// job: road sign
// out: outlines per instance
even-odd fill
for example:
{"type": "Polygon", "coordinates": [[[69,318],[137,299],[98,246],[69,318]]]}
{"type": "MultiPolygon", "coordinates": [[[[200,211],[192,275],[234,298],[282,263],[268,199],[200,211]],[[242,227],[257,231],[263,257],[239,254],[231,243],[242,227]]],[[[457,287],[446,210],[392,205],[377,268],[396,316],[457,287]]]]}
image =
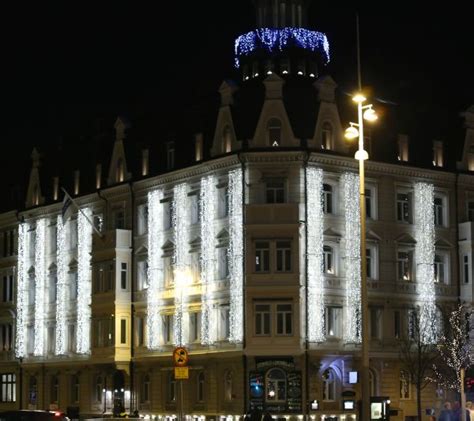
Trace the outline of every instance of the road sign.
{"type": "Polygon", "coordinates": [[[185,366],[183,367],[175,367],[174,370],[175,380],[179,380],[188,379],[189,377],[189,367],[185,366]]]}
{"type": "Polygon", "coordinates": [[[189,359],[187,350],[183,347],[178,347],[174,349],[173,354],[173,360],[175,367],[186,367],[189,359]]]}

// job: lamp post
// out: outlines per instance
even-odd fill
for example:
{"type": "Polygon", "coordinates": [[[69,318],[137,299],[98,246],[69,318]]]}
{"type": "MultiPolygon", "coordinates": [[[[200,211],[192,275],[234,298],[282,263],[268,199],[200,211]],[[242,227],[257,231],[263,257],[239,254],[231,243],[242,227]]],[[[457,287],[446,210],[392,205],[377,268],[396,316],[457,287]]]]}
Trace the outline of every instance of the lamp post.
{"type": "Polygon", "coordinates": [[[358,137],[358,149],[354,156],[359,162],[359,189],[360,211],[360,228],[361,282],[361,337],[362,341],[361,354],[362,359],[361,376],[362,411],[361,421],[370,421],[370,395],[369,352],[368,319],[367,273],[366,248],[366,211],[365,188],[365,174],[364,161],[368,159],[368,154],[364,147],[364,137],[363,120],[375,121],[377,116],[372,108],[372,104],[362,105],[367,100],[362,94],[358,93],[353,97],[353,101],[357,103],[358,111],[358,123],[350,123],[350,127],[346,129],[345,136],[348,139],[354,139],[358,137]]]}

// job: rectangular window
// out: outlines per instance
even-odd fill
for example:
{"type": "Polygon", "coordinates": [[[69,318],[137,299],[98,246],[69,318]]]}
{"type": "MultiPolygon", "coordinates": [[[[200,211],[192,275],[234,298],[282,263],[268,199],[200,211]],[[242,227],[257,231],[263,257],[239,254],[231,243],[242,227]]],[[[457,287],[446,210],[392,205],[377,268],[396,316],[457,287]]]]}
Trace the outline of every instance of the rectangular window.
{"type": "Polygon", "coordinates": [[[436,226],[442,226],[444,225],[444,221],[443,216],[444,218],[443,205],[443,199],[440,197],[435,197],[434,200],[434,222],[436,226]]]}
{"type": "Polygon", "coordinates": [[[369,248],[367,248],[366,251],[366,274],[367,278],[372,278],[373,276],[372,264],[373,262],[372,250],[369,248]]]}
{"type": "Polygon", "coordinates": [[[380,339],[381,337],[382,319],[382,308],[378,308],[374,307],[369,309],[370,315],[370,337],[373,339],[380,339]]]}
{"type": "Polygon", "coordinates": [[[120,343],[122,344],[126,344],[127,342],[126,338],[127,336],[127,323],[126,319],[121,319],[120,332],[120,343]]]}
{"type": "Polygon", "coordinates": [[[287,272],[291,271],[291,241],[276,241],[276,270],[279,272],[287,272]]]}
{"type": "Polygon", "coordinates": [[[76,338],[75,331],[76,333],[75,325],[73,324],[69,324],[68,327],[68,351],[72,353],[74,353],[76,350],[76,338]]]}
{"type": "Polygon", "coordinates": [[[122,290],[126,290],[127,288],[127,263],[122,262],[121,265],[121,288],[122,290]]]}
{"type": "Polygon", "coordinates": [[[323,247],[323,272],[329,274],[335,274],[334,261],[334,255],[333,248],[329,246],[325,245],[323,247]]]}
{"type": "Polygon", "coordinates": [[[190,203],[191,207],[190,211],[191,217],[191,224],[195,224],[199,223],[200,208],[199,193],[198,195],[197,193],[190,196],[190,203]]]}
{"type": "Polygon", "coordinates": [[[173,268],[172,259],[171,257],[165,257],[164,260],[164,268],[165,282],[166,286],[170,287],[170,286],[174,285],[174,272],[173,268]]]}
{"type": "Polygon", "coordinates": [[[70,274],[69,288],[69,299],[72,300],[76,300],[77,298],[78,280],[78,276],[77,272],[74,272],[70,274]]]}
{"type": "Polygon", "coordinates": [[[373,218],[374,214],[374,208],[373,210],[374,204],[373,191],[370,189],[365,189],[365,193],[366,211],[366,217],[369,218],[373,218]]]}
{"type": "Polygon", "coordinates": [[[16,375],[13,373],[3,373],[0,375],[1,383],[0,381],[1,397],[1,402],[16,402],[16,375]]]}
{"type": "Polygon", "coordinates": [[[144,344],[144,319],[140,317],[139,316],[136,320],[137,334],[137,346],[143,346],[144,344]]]}
{"type": "Polygon", "coordinates": [[[201,313],[199,312],[194,312],[189,314],[190,320],[190,341],[193,342],[198,342],[200,341],[201,331],[201,313]]]}
{"type": "Polygon", "coordinates": [[[470,273],[469,257],[468,255],[464,255],[463,258],[463,279],[465,284],[469,283],[470,279],[469,273],[470,273]]]}
{"type": "Polygon", "coordinates": [[[54,253],[56,252],[57,244],[57,238],[56,240],[57,234],[57,226],[55,225],[53,225],[49,227],[49,237],[50,253],[54,253]]]}
{"type": "Polygon", "coordinates": [[[474,222],[474,201],[469,201],[467,205],[467,215],[468,221],[474,222]]]}
{"type": "Polygon", "coordinates": [[[1,339],[0,350],[3,351],[8,351],[12,350],[12,325],[10,324],[4,324],[0,325],[0,335],[1,333],[0,341],[1,339]]]}
{"type": "Polygon", "coordinates": [[[399,251],[397,255],[397,261],[398,279],[405,281],[412,281],[411,265],[412,267],[411,260],[411,253],[403,251],[399,251]]]}
{"type": "Polygon", "coordinates": [[[77,220],[73,219],[69,221],[69,243],[70,249],[75,249],[77,246],[77,220]]]}
{"type": "Polygon", "coordinates": [[[410,198],[408,193],[397,193],[397,220],[401,222],[410,222],[411,218],[411,207],[410,198]]]}
{"type": "Polygon", "coordinates": [[[170,229],[172,225],[172,206],[171,201],[167,201],[163,203],[163,229],[166,230],[170,229]]]}
{"type": "Polygon", "coordinates": [[[268,272],[270,267],[270,245],[268,241],[260,241],[255,243],[255,272],[268,272]]]}
{"type": "Polygon", "coordinates": [[[329,184],[323,184],[323,210],[325,214],[332,214],[333,212],[333,187],[329,184]]]}
{"type": "Polygon", "coordinates": [[[228,249],[224,247],[222,247],[218,249],[218,269],[219,279],[226,279],[229,275],[229,270],[228,249]]]}
{"type": "Polygon", "coordinates": [[[220,339],[223,340],[228,340],[230,333],[230,310],[228,306],[225,306],[220,309],[220,327],[219,325],[220,339]]]}
{"type": "Polygon", "coordinates": [[[175,166],[175,143],[172,141],[166,143],[166,160],[167,170],[172,170],[175,166]]]}
{"type": "Polygon", "coordinates": [[[341,329],[342,319],[342,308],[329,306],[330,307],[326,307],[325,316],[325,324],[326,336],[337,338],[340,338],[342,335],[341,329]]]}
{"type": "Polygon", "coordinates": [[[147,233],[148,225],[148,206],[147,204],[143,204],[138,207],[137,213],[138,219],[137,223],[138,235],[142,235],[146,233],[147,233]]]}
{"type": "Polygon", "coordinates": [[[143,261],[138,261],[137,266],[137,289],[140,291],[146,289],[148,286],[148,264],[147,260],[141,260],[143,261]]]}
{"type": "Polygon", "coordinates": [[[276,317],[277,335],[292,335],[292,304],[276,304],[276,317]]]}
{"type": "Polygon", "coordinates": [[[30,325],[31,326],[27,326],[27,353],[28,355],[32,355],[34,350],[34,327],[30,325]]]}
{"type": "Polygon", "coordinates": [[[285,203],[285,185],[284,181],[280,180],[270,180],[266,182],[266,203],[285,203]]]}
{"type": "Polygon", "coordinates": [[[165,330],[165,343],[168,344],[172,343],[174,338],[173,337],[173,315],[166,315],[164,316],[165,330]]]}
{"type": "Polygon", "coordinates": [[[400,338],[401,336],[401,316],[400,311],[396,310],[398,311],[394,311],[394,337],[396,338],[400,338]]]}
{"type": "Polygon", "coordinates": [[[445,283],[447,279],[446,278],[446,272],[445,257],[446,256],[437,254],[436,256],[435,254],[434,269],[434,279],[436,283],[445,283]]]}
{"type": "Polygon", "coordinates": [[[113,211],[114,224],[114,228],[117,229],[124,229],[125,227],[125,211],[122,209],[118,209],[113,211]]]}
{"type": "Polygon", "coordinates": [[[47,330],[47,350],[48,354],[55,354],[55,350],[56,330],[54,326],[50,326],[47,330]]]}
{"type": "Polygon", "coordinates": [[[3,287],[2,296],[3,302],[11,302],[13,299],[13,275],[7,275],[3,276],[3,287]]]}
{"type": "Polygon", "coordinates": [[[218,218],[223,218],[227,216],[228,216],[229,208],[229,198],[228,187],[222,187],[218,189],[218,202],[217,206],[218,218]]]}
{"type": "Polygon", "coordinates": [[[255,335],[270,335],[270,304],[256,304],[255,307],[255,335]]]}

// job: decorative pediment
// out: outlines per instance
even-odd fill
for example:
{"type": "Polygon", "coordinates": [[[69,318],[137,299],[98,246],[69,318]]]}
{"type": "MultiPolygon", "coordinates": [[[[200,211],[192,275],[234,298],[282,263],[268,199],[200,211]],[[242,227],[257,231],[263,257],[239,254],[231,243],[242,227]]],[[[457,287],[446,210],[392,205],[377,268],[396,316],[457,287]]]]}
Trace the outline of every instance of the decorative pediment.
{"type": "Polygon", "coordinates": [[[326,237],[330,237],[339,239],[342,237],[340,233],[336,231],[331,228],[329,228],[325,230],[323,234],[326,237]]]}
{"type": "Polygon", "coordinates": [[[48,271],[52,272],[56,272],[57,270],[57,265],[54,263],[53,263],[48,267],[48,271]]]}
{"type": "Polygon", "coordinates": [[[381,241],[381,237],[377,235],[374,231],[370,230],[368,230],[366,234],[366,239],[370,241],[381,241]]]}
{"type": "Polygon", "coordinates": [[[28,273],[27,271],[28,275],[30,275],[31,276],[35,274],[35,270],[34,266],[32,266],[28,269],[28,273]]]}
{"type": "Polygon", "coordinates": [[[162,247],[162,250],[165,251],[169,251],[173,249],[174,249],[175,245],[174,244],[171,240],[167,240],[162,247]]]}
{"type": "Polygon", "coordinates": [[[78,261],[75,258],[71,259],[71,260],[68,265],[70,269],[74,269],[77,268],[78,264],[78,261]]]}
{"type": "Polygon", "coordinates": [[[395,241],[398,243],[411,245],[415,245],[416,244],[416,240],[410,235],[406,233],[403,233],[403,234],[396,238],[395,241]]]}
{"type": "Polygon", "coordinates": [[[148,254],[148,250],[147,246],[143,245],[141,245],[136,249],[134,254],[137,255],[141,255],[148,254]]]}
{"type": "Polygon", "coordinates": [[[444,248],[452,248],[453,246],[453,244],[446,240],[442,238],[438,238],[435,242],[435,247],[444,248]]]}

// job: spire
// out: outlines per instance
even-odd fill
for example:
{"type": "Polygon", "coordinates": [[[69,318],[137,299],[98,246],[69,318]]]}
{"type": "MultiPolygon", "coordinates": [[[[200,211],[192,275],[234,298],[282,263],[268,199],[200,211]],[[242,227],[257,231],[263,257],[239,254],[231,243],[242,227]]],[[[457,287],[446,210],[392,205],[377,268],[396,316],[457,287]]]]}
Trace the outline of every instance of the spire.
{"type": "Polygon", "coordinates": [[[124,140],[126,137],[126,131],[130,126],[127,120],[123,117],[119,116],[114,125],[116,135],[109,170],[108,180],[108,185],[111,185],[129,180],[131,178],[131,174],[127,172],[127,168],[124,145],[124,140]]]}

